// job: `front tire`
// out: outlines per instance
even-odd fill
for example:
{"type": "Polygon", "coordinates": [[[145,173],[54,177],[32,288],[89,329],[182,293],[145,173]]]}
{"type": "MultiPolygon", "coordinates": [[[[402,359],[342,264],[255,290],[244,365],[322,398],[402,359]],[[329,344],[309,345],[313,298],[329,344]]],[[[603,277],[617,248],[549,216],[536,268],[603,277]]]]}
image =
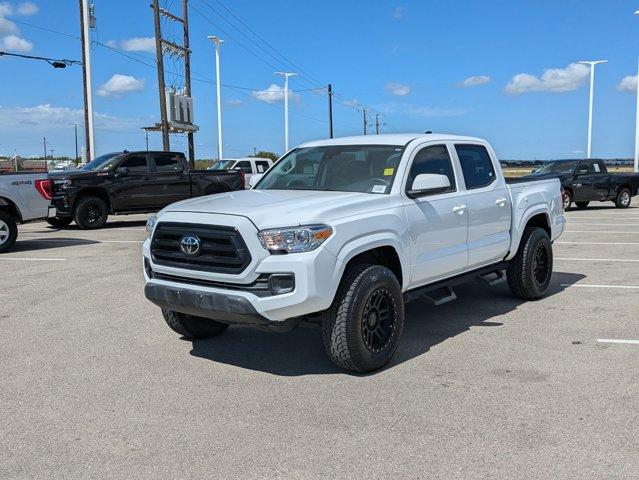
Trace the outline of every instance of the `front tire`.
{"type": "Polygon", "coordinates": [[[584,209],[587,208],[590,202],[588,201],[585,201],[581,202],[575,202],[576,206],[580,209],[584,209]]]}
{"type": "Polygon", "coordinates": [[[4,253],[10,250],[15,243],[18,234],[17,223],[13,216],[3,211],[0,211],[0,253],[4,253]]]}
{"type": "Polygon", "coordinates": [[[51,217],[46,219],[46,222],[53,227],[58,229],[62,229],[67,227],[73,222],[73,218],[71,217],[51,217]]]}
{"type": "Polygon", "coordinates": [[[515,297],[525,300],[533,300],[538,299],[545,295],[551,279],[553,267],[553,255],[551,242],[547,233],[544,229],[536,227],[528,227],[524,231],[517,254],[509,263],[506,271],[509,288],[515,297]]]}
{"type": "Polygon", "coordinates": [[[80,199],[76,208],[74,218],[77,225],[83,229],[97,229],[103,227],[106,223],[108,216],[108,209],[106,203],[101,198],[97,197],[88,196],[80,199]]]}
{"type": "Polygon", "coordinates": [[[336,365],[345,369],[360,372],[369,372],[379,369],[388,363],[397,349],[404,322],[404,304],[400,285],[396,277],[388,268],[377,265],[356,265],[345,272],[334,300],[322,323],[322,333],[324,346],[328,355],[336,365]]]}
{"type": "Polygon", "coordinates": [[[617,197],[615,201],[616,208],[626,208],[630,207],[631,201],[631,194],[630,190],[626,188],[622,188],[618,193],[617,197]]]}
{"type": "Polygon", "coordinates": [[[563,200],[563,207],[564,211],[566,211],[571,207],[573,200],[572,194],[569,190],[565,190],[563,200]]]}
{"type": "Polygon", "coordinates": [[[195,316],[166,309],[162,309],[163,316],[168,326],[177,333],[191,339],[200,339],[207,338],[219,335],[228,328],[229,324],[202,317],[195,316]]]}

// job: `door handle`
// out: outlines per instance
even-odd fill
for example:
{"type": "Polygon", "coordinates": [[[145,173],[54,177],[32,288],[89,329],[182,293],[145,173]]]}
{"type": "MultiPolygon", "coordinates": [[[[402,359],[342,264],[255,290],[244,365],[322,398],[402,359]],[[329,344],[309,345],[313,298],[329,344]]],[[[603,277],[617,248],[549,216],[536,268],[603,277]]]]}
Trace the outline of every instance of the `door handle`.
{"type": "Polygon", "coordinates": [[[495,200],[495,204],[501,207],[505,206],[507,203],[507,199],[503,197],[499,197],[495,200]]]}
{"type": "Polygon", "coordinates": [[[467,207],[466,205],[460,205],[453,207],[452,211],[454,212],[452,213],[456,213],[460,215],[463,215],[467,207]]]}

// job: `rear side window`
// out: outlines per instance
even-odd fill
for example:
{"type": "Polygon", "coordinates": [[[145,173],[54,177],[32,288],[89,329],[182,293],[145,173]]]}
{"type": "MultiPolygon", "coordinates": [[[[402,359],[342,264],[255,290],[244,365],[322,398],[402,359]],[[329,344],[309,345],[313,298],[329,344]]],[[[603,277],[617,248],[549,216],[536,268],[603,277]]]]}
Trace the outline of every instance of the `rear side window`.
{"type": "Polygon", "coordinates": [[[160,154],[153,157],[155,162],[157,172],[174,172],[179,170],[179,162],[177,157],[173,155],[164,155],[160,154]]]}
{"type": "Polygon", "coordinates": [[[264,173],[269,167],[269,166],[268,162],[262,161],[256,161],[256,165],[257,173],[264,173]]]}
{"type": "Polygon", "coordinates": [[[456,191],[456,183],[452,163],[446,146],[442,145],[437,146],[429,146],[424,148],[418,152],[413,161],[409,174],[407,185],[407,190],[411,190],[414,178],[421,174],[438,174],[447,176],[451,185],[447,191],[456,191]]]}
{"type": "Polygon", "coordinates": [[[482,188],[491,184],[495,181],[496,176],[492,161],[488,152],[484,146],[480,145],[470,145],[457,144],[455,147],[461,166],[467,190],[482,188]]]}
{"type": "Polygon", "coordinates": [[[146,155],[134,155],[127,158],[119,167],[126,167],[129,173],[133,173],[142,174],[148,173],[148,167],[146,155]]]}

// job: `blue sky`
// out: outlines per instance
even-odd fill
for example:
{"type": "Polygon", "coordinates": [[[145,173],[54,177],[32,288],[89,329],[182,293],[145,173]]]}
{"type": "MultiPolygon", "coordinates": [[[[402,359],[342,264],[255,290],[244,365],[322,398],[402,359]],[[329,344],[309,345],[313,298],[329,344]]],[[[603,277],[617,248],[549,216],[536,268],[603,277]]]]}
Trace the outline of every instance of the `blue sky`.
{"type": "MultiPolygon", "coordinates": [[[[327,99],[322,91],[301,91],[331,82],[336,93],[334,115],[336,137],[362,133],[362,117],[356,106],[367,106],[371,115],[384,114],[382,132],[432,131],[481,136],[492,142],[501,158],[562,158],[583,156],[586,145],[588,97],[588,68],[573,63],[583,60],[607,59],[608,63],[597,67],[594,116],[593,157],[631,157],[634,146],[635,86],[639,43],[639,17],[632,16],[639,3],[625,0],[512,0],[436,2],[432,1],[324,1],[190,0],[190,18],[195,119],[200,128],[195,140],[197,158],[215,157],[216,145],[214,49],[206,35],[216,34],[225,40],[222,50],[222,83],[243,88],[222,87],[225,157],[249,154],[254,147],[282,153],[284,147],[281,79],[273,75],[275,70],[299,71],[302,75],[291,79],[291,112],[290,119],[291,145],[327,136],[327,99]]],[[[97,20],[92,51],[97,153],[123,149],[144,149],[144,135],[139,127],[155,123],[159,116],[155,70],[144,63],[154,63],[152,12],[148,0],[94,0],[97,20]],[[136,62],[100,44],[124,50],[136,62]]],[[[57,70],[43,62],[0,57],[0,154],[41,155],[43,135],[56,155],[74,155],[73,122],[82,123],[82,83],[79,65],[57,70]]],[[[0,50],[58,58],[81,59],[79,29],[77,0],[0,1],[0,50]],[[68,37],[28,26],[23,22],[65,33],[68,37]]],[[[167,83],[182,86],[179,63],[167,60],[167,83]]],[[[181,0],[161,0],[161,4],[179,14],[181,0]]],[[[165,22],[166,36],[179,40],[179,29],[165,22]]],[[[172,149],[185,150],[185,138],[172,137],[172,149]]],[[[159,135],[150,134],[151,149],[161,146],[159,135]]]]}

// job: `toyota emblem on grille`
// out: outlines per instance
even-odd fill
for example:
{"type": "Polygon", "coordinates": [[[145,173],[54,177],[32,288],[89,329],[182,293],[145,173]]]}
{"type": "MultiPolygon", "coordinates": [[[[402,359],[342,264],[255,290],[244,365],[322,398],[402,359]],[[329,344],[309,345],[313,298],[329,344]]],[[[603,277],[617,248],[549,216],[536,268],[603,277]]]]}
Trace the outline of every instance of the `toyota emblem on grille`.
{"type": "Polygon", "coordinates": [[[180,250],[186,255],[191,256],[195,256],[199,254],[201,249],[201,241],[197,236],[193,235],[184,235],[180,240],[180,250]]]}

